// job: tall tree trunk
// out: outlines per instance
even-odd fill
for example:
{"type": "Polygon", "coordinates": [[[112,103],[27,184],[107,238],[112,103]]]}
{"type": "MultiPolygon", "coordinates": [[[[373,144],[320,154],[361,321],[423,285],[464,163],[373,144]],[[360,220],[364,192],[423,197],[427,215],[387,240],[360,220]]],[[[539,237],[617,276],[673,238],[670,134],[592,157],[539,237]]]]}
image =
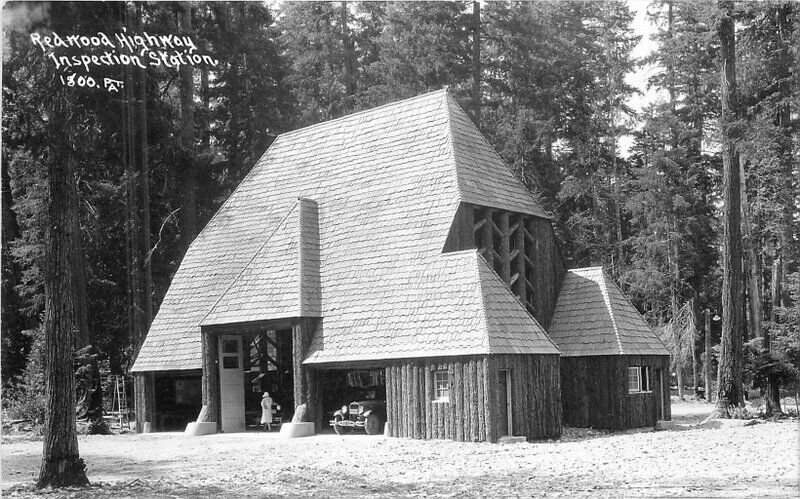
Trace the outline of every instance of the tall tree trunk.
{"type": "Polygon", "coordinates": [[[481,47],[480,43],[481,33],[481,24],[480,1],[473,1],[473,18],[472,59],[472,69],[473,85],[472,92],[473,108],[474,112],[473,116],[476,127],[480,127],[481,115],[481,55],[481,47]]]}
{"type": "Polygon", "coordinates": [[[692,323],[691,342],[692,368],[693,390],[695,396],[699,395],[698,368],[698,361],[696,349],[696,344],[697,332],[699,329],[696,318],[698,317],[696,306],[696,301],[693,297],[691,303],[693,319],[692,323]]]}
{"type": "Polygon", "coordinates": [[[782,265],[781,256],[780,237],[774,237],[772,241],[772,273],[770,283],[770,295],[769,320],[774,323],[777,319],[777,308],[781,306],[782,278],[782,265]]]}
{"type": "MultiPolygon", "coordinates": [[[[141,226],[139,200],[139,156],[142,150],[137,147],[140,138],[136,132],[139,128],[136,119],[136,81],[131,67],[127,66],[123,69],[125,82],[124,86],[125,98],[123,106],[121,135],[123,139],[125,177],[127,181],[126,190],[127,211],[126,232],[127,290],[128,329],[130,342],[134,353],[138,352],[144,338],[141,316],[142,308],[141,292],[143,276],[141,270],[141,226]]],[[[128,29],[132,29],[130,14],[127,5],[122,5],[122,11],[124,22],[128,29]]]]}
{"type": "Polygon", "coordinates": [[[208,68],[204,66],[201,70],[201,90],[203,106],[203,118],[201,126],[203,131],[201,139],[201,151],[205,154],[209,154],[211,131],[209,126],[210,120],[210,99],[209,76],[208,68]]]}
{"type": "Polygon", "coordinates": [[[613,146],[613,168],[614,184],[613,188],[615,216],[616,248],[615,254],[616,260],[614,267],[615,276],[619,278],[623,271],[622,267],[624,259],[621,207],[622,204],[620,186],[621,181],[618,169],[618,160],[617,156],[618,142],[616,127],[614,127],[613,146]]]}
{"type": "Polygon", "coordinates": [[[712,416],[730,418],[732,409],[743,405],[742,380],[742,287],[741,212],[738,155],[736,149],[738,108],[735,67],[735,43],[734,22],[732,18],[733,4],[730,0],[718,3],[722,13],[716,27],[720,43],[721,75],[721,112],[720,124],[722,140],[723,172],[723,242],[722,335],[719,364],[717,402],[712,416]]]}
{"type": "MultiPolygon", "coordinates": [[[[789,272],[789,264],[792,259],[791,251],[795,225],[793,221],[796,180],[793,170],[794,161],[793,154],[792,121],[790,104],[791,100],[790,41],[793,33],[792,8],[788,3],[777,8],[777,16],[779,49],[782,53],[779,80],[779,91],[781,100],[776,119],[781,132],[778,142],[778,153],[783,181],[780,194],[781,218],[778,237],[780,245],[776,247],[774,253],[770,316],[771,321],[776,321],[775,307],[789,307],[788,294],[784,292],[784,282],[789,272]]],[[[765,395],[765,409],[767,414],[782,413],[780,398],[780,384],[776,375],[770,374],[767,378],[767,385],[765,395]]],[[[765,335],[765,348],[768,353],[771,348],[769,331],[765,335]]]]}
{"type": "Polygon", "coordinates": [[[356,62],[354,44],[350,35],[348,22],[349,18],[349,12],[347,2],[343,1],[341,5],[341,16],[343,51],[344,59],[343,63],[345,90],[346,100],[345,111],[351,111],[354,107],[354,97],[357,91],[355,71],[355,66],[356,62]]]}
{"type": "Polygon", "coordinates": [[[742,224],[744,235],[742,242],[743,243],[744,261],[746,265],[747,294],[749,307],[750,333],[754,338],[763,338],[763,333],[761,323],[763,315],[763,304],[761,292],[761,271],[755,248],[757,246],[752,229],[746,185],[745,156],[739,155],[739,175],[742,224]]]}
{"type": "Polygon", "coordinates": [[[677,287],[680,280],[680,268],[678,262],[678,244],[676,240],[676,231],[673,224],[673,233],[670,237],[670,264],[672,276],[670,287],[671,302],[672,322],[672,332],[674,347],[675,365],[678,387],[678,395],[680,400],[684,400],[684,395],[683,391],[684,385],[683,375],[684,361],[684,353],[682,349],[683,340],[682,336],[683,332],[679,330],[678,318],[679,312],[679,300],[677,287]]]}
{"type": "MultiPolygon", "coordinates": [[[[669,96],[669,101],[672,117],[677,116],[676,107],[675,73],[673,63],[670,57],[668,61],[666,70],[668,79],[667,84],[669,96]]],[[[667,37],[670,41],[673,37],[674,23],[673,1],[669,0],[667,3],[668,13],[668,20],[667,37]]],[[[679,134],[675,125],[670,126],[671,144],[673,149],[677,148],[679,143],[679,134]]]]}
{"type": "MultiPolygon", "coordinates": [[[[61,143],[51,148],[52,153],[48,165],[49,204],[47,229],[45,236],[46,245],[45,268],[45,397],[46,405],[42,462],[36,488],[88,485],[84,461],[79,456],[75,415],[75,385],[73,365],[75,314],[73,298],[74,249],[76,204],[72,198],[76,195],[74,172],[74,159],[70,144],[54,139],[61,143]]],[[[67,122],[66,102],[56,102],[56,111],[51,118],[53,129],[52,137],[56,138],[63,135],[67,122]]]]}
{"type": "MultiPolygon", "coordinates": [[[[782,270],[779,242],[773,238],[772,251],[773,260],[772,265],[772,274],[770,294],[769,320],[774,324],[777,320],[776,308],[780,305],[781,290],[782,270]]],[[[767,379],[767,384],[764,395],[765,407],[765,414],[770,415],[782,412],[780,397],[780,384],[777,378],[774,374],[768,374],[767,379]]],[[[771,352],[771,339],[769,330],[765,330],[763,347],[766,352],[771,352]]]]}
{"type": "Polygon", "coordinates": [[[694,129],[694,135],[689,146],[689,156],[697,160],[701,158],[702,152],[702,148],[704,121],[704,116],[700,104],[702,97],[699,96],[700,90],[700,85],[697,74],[692,78],[693,100],[693,111],[692,109],[693,117],[692,121],[694,129]]]}
{"type": "MultiPolygon", "coordinates": [[[[149,177],[146,76],[143,69],[136,75],[130,67],[126,72],[126,101],[124,106],[123,135],[128,153],[125,158],[125,168],[128,181],[127,192],[128,211],[127,236],[128,262],[128,315],[130,339],[135,358],[143,343],[153,315],[151,250],[149,177]]],[[[151,384],[143,383],[147,376],[139,375],[134,380],[134,403],[138,431],[142,431],[142,423],[150,420],[153,391],[151,384]]],[[[129,16],[133,15],[136,28],[142,31],[142,5],[137,3],[135,14],[124,7],[126,24],[132,24],[129,16]]]]}
{"type": "MultiPolygon", "coordinates": [[[[798,181],[793,171],[794,162],[793,145],[793,128],[791,108],[790,62],[787,62],[782,69],[780,88],[781,103],[778,115],[778,121],[781,131],[781,136],[779,142],[779,150],[782,175],[784,179],[783,188],[780,194],[782,209],[781,231],[780,235],[781,249],[780,255],[781,263],[781,279],[779,283],[780,307],[790,307],[788,293],[783,292],[789,272],[789,266],[792,259],[792,246],[796,229],[793,218],[796,209],[795,198],[798,181]]],[[[788,3],[781,6],[779,10],[779,33],[781,49],[787,52],[791,51],[791,39],[794,28],[791,13],[792,8],[788,3]]]]}
{"type": "MultiPolygon", "coordinates": [[[[153,318],[152,281],[151,234],[149,171],[147,103],[146,70],[141,68],[139,73],[140,81],[140,161],[139,177],[141,184],[141,200],[142,222],[141,230],[142,242],[143,284],[142,297],[144,318],[143,329],[146,333],[153,318]]],[[[140,31],[144,29],[143,24],[142,4],[137,2],[137,11],[140,31]]]]}
{"type": "MultiPolygon", "coordinates": [[[[191,65],[181,65],[180,70],[180,102],[181,118],[180,149],[180,171],[179,180],[181,187],[181,236],[184,249],[187,249],[197,234],[196,203],[197,175],[194,167],[192,150],[194,145],[193,69],[191,65]]],[[[178,6],[179,32],[184,35],[191,36],[192,32],[191,18],[192,14],[192,5],[187,2],[178,6]]]]}
{"type": "Polygon", "coordinates": [[[72,225],[71,232],[75,235],[72,239],[73,269],[73,295],[75,314],[75,348],[79,349],[89,345],[91,341],[88,320],[88,303],[86,283],[86,260],[81,237],[80,221],[79,200],[77,195],[77,186],[75,181],[71,187],[76,189],[74,195],[70,197],[70,202],[74,205],[69,208],[76,215],[69,221],[72,225]]]}
{"type": "Polygon", "coordinates": [[[712,364],[712,347],[711,324],[711,317],[709,309],[705,309],[705,332],[704,343],[705,347],[704,380],[705,388],[704,392],[706,397],[706,402],[712,402],[713,397],[712,364]]]}

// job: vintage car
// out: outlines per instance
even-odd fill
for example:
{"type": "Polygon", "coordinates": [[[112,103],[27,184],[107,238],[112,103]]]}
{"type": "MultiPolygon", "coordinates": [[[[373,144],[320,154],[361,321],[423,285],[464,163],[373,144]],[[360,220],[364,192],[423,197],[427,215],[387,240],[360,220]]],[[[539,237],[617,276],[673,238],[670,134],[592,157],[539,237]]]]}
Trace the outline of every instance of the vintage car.
{"type": "Polygon", "coordinates": [[[361,401],[353,401],[348,405],[344,405],[333,414],[330,424],[334,429],[337,434],[341,435],[350,431],[355,428],[359,429],[363,428],[369,436],[382,433],[386,417],[385,401],[381,400],[363,400],[361,401]]]}

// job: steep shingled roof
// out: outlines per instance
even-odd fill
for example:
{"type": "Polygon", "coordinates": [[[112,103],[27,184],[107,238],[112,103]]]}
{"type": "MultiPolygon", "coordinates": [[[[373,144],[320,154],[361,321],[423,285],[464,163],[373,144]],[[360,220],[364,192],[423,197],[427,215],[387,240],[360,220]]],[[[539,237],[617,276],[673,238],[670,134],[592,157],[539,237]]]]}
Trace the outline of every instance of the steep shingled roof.
{"type": "MultiPolygon", "coordinates": [[[[408,355],[453,355],[477,346],[459,338],[462,318],[452,315],[452,321],[411,313],[452,304],[447,289],[454,293],[472,279],[474,289],[481,289],[474,259],[440,254],[457,207],[463,201],[544,217],[548,215],[512,174],[446,91],[439,91],[280,135],[190,247],[166,295],[134,365],[133,372],[201,368],[200,325],[233,323],[294,313],[302,307],[304,316],[323,316],[324,329],[317,331],[309,361],[339,362],[365,351],[372,334],[384,345],[395,341],[396,332],[415,322],[419,333],[413,341],[434,342],[402,350],[408,355]],[[308,278],[308,265],[317,265],[313,258],[304,262],[296,246],[316,243],[279,234],[282,224],[296,233],[298,197],[314,201],[317,209],[319,295],[308,294],[308,303],[297,305],[296,283],[308,278]],[[282,251],[289,251],[280,258],[292,277],[299,267],[303,278],[278,278],[267,266],[282,251]],[[415,292],[424,281],[433,287],[435,280],[439,291],[426,298],[415,292]],[[279,298],[280,303],[262,309],[264,292],[279,298]],[[405,294],[396,292],[394,285],[408,290],[405,294]],[[364,331],[361,337],[345,331],[364,331]]],[[[524,320],[508,312],[506,302],[504,316],[490,320],[482,338],[495,338],[484,348],[512,348],[529,352],[554,349],[538,337],[540,328],[527,341],[516,333],[524,320]]]]}
{"type": "Polygon", "coordinates": [[[500,278],[473,249],[424,257],[414,265],[391,269],[370,269],[367,279],[348,282],[346,293],[353,293],[348,307],[332,317],[326,315],[312,343],[305,364],[316,364],[349,361],[379,360],[425,356],[536,353],[558,355],[558,350],[541,327],[509,291],[500,278]],[[377,282],[363,291],[357,290],[359,283],[377,282]]]}
{"type": "Polygon", "coordinates": [[[200,326],[206,326],[304,316],[317,317],[321,316],[319,285],[319,248],[316,203],[302,198],[294,207],[235,280],[229,286],[202,321],[200,326]]]}
{"type": "Polygon", "coordinates": [[[652,329],[600,266],[590,268],[568,270],[563,281],[549,334],[564,356],[623,355],[669,355],[667,349],[652,329]]]}

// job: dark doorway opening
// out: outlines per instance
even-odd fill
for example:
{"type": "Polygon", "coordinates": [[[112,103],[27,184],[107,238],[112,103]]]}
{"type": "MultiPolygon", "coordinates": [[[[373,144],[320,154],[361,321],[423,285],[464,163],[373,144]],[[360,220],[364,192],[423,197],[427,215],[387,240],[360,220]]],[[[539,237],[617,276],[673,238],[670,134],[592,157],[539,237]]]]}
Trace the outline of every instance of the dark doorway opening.
{"type": "Polygon", "coordinates": [[[656,412],[657,420],[665,420],[664,401],[664,394],[663,371],[661,368],[655,368],[655,378],[656,384],[655,388],[656,402],[656,412]]]}
{"type": "Polygon", "coordinates": [[[246,429],[251,430],[261,430],[261,403],[262,395],[265,391],[270,393],[273,403],[273,428],[283,422],[290,421],[293,415],[294,406],[292,354],[292,329],[282,329],[278,330],[266,330],[255,334],[245,335],[246,347],[244,359],[244,375],[246,429]]]}
{"type": "Polygon", "coordinates": [[[188,423],[195,420],[202,406],[202,386],[200,373],[157,375],[154,380],[154,407],[153,411],[154,421],[154,431],[183,431],[188,423]]]}

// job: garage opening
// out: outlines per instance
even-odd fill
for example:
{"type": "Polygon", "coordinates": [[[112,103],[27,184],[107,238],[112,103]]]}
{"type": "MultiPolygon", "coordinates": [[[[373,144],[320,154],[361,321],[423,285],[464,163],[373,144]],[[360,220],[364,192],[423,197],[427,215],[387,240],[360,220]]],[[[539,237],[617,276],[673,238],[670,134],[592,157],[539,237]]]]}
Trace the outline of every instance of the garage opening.
{"type": "Polygon", "coordinates": [[[341,434],[353,432],[374,434],[383,433],[383,425],[386,420],[386,401],[385,368],[369,368],[367,369],[332,369],[319,372],[319,380],[323,413],[322,431],[328,433],[336,431],[341,434]]]}

